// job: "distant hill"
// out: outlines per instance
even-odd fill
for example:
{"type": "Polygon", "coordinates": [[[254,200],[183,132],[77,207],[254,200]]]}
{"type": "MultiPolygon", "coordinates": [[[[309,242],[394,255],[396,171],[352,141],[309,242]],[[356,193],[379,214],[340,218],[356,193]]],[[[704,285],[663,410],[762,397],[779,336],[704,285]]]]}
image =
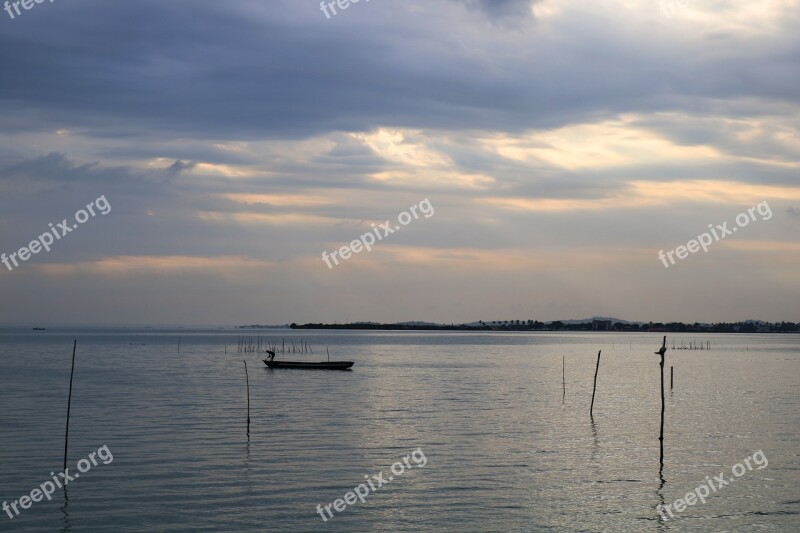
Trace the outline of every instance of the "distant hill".
{"type": "Polygon", "coordinates": [[[592,317],[594,318],[561,320],[562,324],[586,324],[591,323],[596,320],[601,321],[609,321],[613,323],[632,324],[643,324],[643,322],[634,322],[616,318],[610,317],[592,317]]]}

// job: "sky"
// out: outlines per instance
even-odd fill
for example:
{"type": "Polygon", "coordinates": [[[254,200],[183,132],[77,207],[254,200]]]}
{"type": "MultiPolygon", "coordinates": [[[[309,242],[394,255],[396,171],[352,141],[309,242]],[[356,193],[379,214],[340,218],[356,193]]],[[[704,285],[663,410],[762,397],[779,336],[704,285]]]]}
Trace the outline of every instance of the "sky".
{"type": "Polygon", "coordinates": [[[0,268],[0,323],[163,324],[281,324],[289,322],[551,320],[605,316],[640,321],[800,320],[800,0],[589,0],[371,0],[323,10],[317,0],[54,1],[0,12],[0,253],[18,255],[0,268]],[[691,253],[677,248],[712,230],[726,235],[691,253]],[[378,230],[372,251],[351,243],[378,230]],[[413,206],[427,214],[396,221],[413,206]],[[42,248],[23,261],[20,248],[42,248]],[[337,251],[338,265],[322,256],[337,251]],[[43,237],[52,224],[58,238],[43,237]]]}

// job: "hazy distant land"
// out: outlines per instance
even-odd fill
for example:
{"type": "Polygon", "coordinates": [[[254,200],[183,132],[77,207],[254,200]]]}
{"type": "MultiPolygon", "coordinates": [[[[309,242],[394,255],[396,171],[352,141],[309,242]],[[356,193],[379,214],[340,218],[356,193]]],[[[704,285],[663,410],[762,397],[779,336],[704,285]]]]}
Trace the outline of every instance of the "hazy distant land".
{"type": "Polygon", "coordinates": [[[280,328],[303,329],[377,330],[446,330],[469,331],[604,331],[649,332],[750,333],[800,333],[800,322],[770,322],[755,320],[748,320],[740,322],[696,323],[670,322],[666,323],[656,322],[633,322],[611,318],[594,318],[575,320],[560,320],[548,322],[542,322],[534,320],[504,320],[443,324],[416,321],[396,323],[359,322],[341,324],[309,323],[278,326],[274,325],[256,325],[238,326],[239,329],[271,329],[280,328]]]}

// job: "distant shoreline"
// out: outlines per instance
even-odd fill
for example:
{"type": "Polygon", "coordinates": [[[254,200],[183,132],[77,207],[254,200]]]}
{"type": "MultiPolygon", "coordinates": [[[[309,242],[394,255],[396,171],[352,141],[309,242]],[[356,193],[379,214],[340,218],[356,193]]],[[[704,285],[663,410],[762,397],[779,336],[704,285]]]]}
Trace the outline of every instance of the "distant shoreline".
{"type": "MultiPolygon", "coordinates": [[[[367,330],[390,331],[504,331],[542,332],[565,331],[578,332],[582,331],[601,332],[648,332],[671,333],[800,333],[800,324],[788,322],[770,323],[753,321],[734,323],[701,324],[667,323],[636,323],[599,321],[568,323],[556,321],[550,323],[513,321],[484,323],[480,324],[450,324],[404,323],[385,324],[375,323],[323,324],[324,323],[290,324],[290,329],[307,330],[367,330]]],[[[257,326],[247,326],[253,329],[262,329],[257,326]]]]}

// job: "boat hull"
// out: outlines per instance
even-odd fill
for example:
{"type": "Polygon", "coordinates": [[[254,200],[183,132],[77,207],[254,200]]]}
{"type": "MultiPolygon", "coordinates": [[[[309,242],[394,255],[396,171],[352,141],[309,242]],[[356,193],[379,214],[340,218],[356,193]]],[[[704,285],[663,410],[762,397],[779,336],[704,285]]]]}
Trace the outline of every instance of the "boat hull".
{"type": "Polygon", "coordinates": [[[322,362],[272,361],[264,360],[265,365],[272,369],[305,369],[328,370],[349,370],[354,364],[354,362],[348,361],[322,362]]]}

